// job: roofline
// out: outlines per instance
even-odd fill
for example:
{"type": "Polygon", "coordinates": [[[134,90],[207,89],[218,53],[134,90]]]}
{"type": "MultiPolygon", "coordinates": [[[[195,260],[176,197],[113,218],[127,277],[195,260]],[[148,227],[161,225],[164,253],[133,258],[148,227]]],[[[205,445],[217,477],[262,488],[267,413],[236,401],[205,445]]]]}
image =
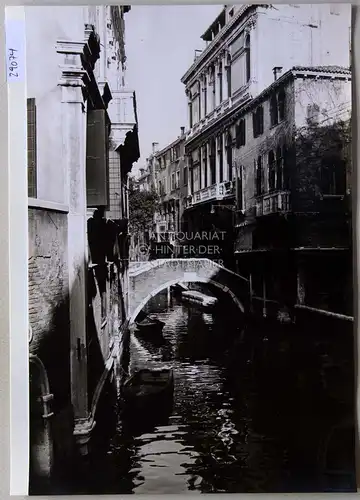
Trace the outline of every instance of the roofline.
{"type": "Polygon", "coordinates": [[[328,77],[334,79],[351,79],[352,74],[350,69],[344,67],[342,71],[339,66],[339,70],[332,70],[316,69],[316,67],[304,67],[296,66],[287,71],[265,89],[248,104],[249,108],[253,104],[263,99],[267,94],[290,78],[294,78],[298,76],[304,76],[317,78],[323,76],[328,77]]]}
{"type": "MultiPolygon", "coordinates": [[[[181,79],[181,83],[185,84],[189,77],[211,52],[219,41],[227,35],[228,33],[249,9],[263,6],[259,4],[246,4],[239,10],[235,16],[231,19],[211,42],[203,51],[197,58],[186,72],[181,79]]],[[[270,4],[266,4],[267,8],[270,4]]]]}
{"type": "Polygon", "coordinates": [[[348,68],[343,68],[343,73],[341,70],[332,72],[330,71],[319,70],[317,71],[315,67],[302,67],[296,66],[286,72],[254,98],[250,98],[243,103],[238,105],[235,109],[230,109],[228,114],[222,115],[216,122],[212,123],[206,128],[201,130],[197,135],[190,137],[186,143],[186,146],[199,139],[201,135],[216,127],[224,120],[234,122],[246,112],[250,110],[257,105],[269,94],[280,85],[293,78],[294,79],[299,76],[311,76],[314,78],[321,76],[325,76],[329,78],[338,79],[344,79],[351,80],[351,70],[348,68]]]}
{"type": "Polygon", "coordinates": [[[182,137],[180,136],[175,140],[171,143],[166,146],[160,150],[153,153],[154,158],[155,157],[164,153],[169,149],[174,146],[176,145],[183,140],[185,143],[186,138],[186,134],[182,137]]]}
{"type": "Polygon", "coordinates": [[[225,12],[226,15],[226,5],[224,5],[221,11],[217,16],[207,28],[200,37],[202,39],[210,30],[216,22],[225,12]]]}

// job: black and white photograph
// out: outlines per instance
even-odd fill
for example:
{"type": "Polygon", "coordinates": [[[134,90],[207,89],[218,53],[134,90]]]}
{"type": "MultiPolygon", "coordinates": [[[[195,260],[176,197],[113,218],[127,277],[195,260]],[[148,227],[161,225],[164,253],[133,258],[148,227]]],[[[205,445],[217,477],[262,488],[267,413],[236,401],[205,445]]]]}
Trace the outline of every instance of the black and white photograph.
{"type": "MultiPolygon", "coordinates": [[[[353,257],[351,4],[309,4],[25,6],[28,212],[29,495],[282,493],[356,492],[355,463],[354,271],[353,257]]],[[[9,75],[18,79],[17,53],[8,43],[9,75]]]]}

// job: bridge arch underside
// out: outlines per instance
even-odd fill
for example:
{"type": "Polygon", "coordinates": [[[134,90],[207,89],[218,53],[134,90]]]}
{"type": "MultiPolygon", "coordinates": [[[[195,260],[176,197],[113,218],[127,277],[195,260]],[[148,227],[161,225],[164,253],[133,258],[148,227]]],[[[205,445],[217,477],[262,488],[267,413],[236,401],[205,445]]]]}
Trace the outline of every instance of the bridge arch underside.
{"type": "MultiPolygon", "coordinates": [[[[129,326],[133,323],[138,315],[141,311],[146,305],[151,298],[170,287],[177,284],[184,284],[190,282],[190,280],[185,278],[177,277],[166,282],[155,288],[138,302],[135,307],[130,310],[129,326]]],[[[201,276],[196,275],[191,278],[191,283],[202,283],[215,286],[216,287],[229,295],[233,301],[235,305],[239,308],[242,313],[244,313],[245,309],[243,304],[232,290],[223,284],[217,281],[210,278],[206,278],[201,276]]]]}

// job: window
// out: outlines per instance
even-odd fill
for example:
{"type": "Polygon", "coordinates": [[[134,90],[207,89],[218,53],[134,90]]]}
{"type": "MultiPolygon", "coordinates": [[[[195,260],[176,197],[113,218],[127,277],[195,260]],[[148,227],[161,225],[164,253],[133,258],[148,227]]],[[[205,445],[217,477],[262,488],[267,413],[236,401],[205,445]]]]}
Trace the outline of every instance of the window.
{"type": "Polygon", "coordinates": [[[221,133],[218,137],[218,147],[219,167],[219,181],[222,182],[223,180],[223,137],[221,133]]]}
{"type": "Polygon", "coordinates": [[[231,59],[232,70],[231,77],[231,89],[233,94],[240,89],[246,85],[249,81],[251,76],[250,57],[250,36],[248,33],[245,37],[244,33],[241,33],[237,39],[230,45],[231,59]]]}
{"type": "Polygon", "coordinates": [[[307,120],[310,125],[318,123],[319,119],[320,109],[320,107],[315,103],[311,104],[308,104],[307,109],[307,120]]]}
{"type": "Polygon", "coordinates": [[[219,103],[221,103],[223,99],[223,86],[222,69],[222,65],[220,62],[218,75],[219,87],[219,103]]]}
{"type": "Polygon", "coordinates": [[[208,115],[207,114],[207,82],[206,78],[205,78],[203,90],[203,104],[204,116],[208,115]]]}
{"type": "Polygon", "coordinates": [[[208,183],[208,179],[207,164],[207,146],[205,145],[202,150],[202,159],[204,175],[204,187],[207,187],[208,183]]]}
{"type": "Polygon", "coordinates": [[[210,142],[210,177],[210,185],[212,185],[216,183],[216,147],[215,140],[213,137],[210,142]]]}
{"type": "Polygon", "coordinates": [[[284,181],[283,174],[284,166],[283,149],[285,148],[278,147],[276,151],[276,190],[280,190],[284,189],[284,181]]]}
{"type": "Polygon", "coordinates": [[[278,96],[278,113],[279,121],[281,121],[285,119],[285,92],[283,88],[279,93],[278,96]]]}
{"type": "Polygon", "coordinates": [[[238,210],[243,210],[243,168],[241,165],[238,169],[237,173],[236,192],[237,206],[238,210]]]}
{"type": "Polygon", "coordinates": [[[28,166],[28,197],[36,198],[37,194],[37,151],[36,138],[37,134],[36,127],[36,104],[34,98],[28,98],[27,101],[27,144],[28,166]]]}
{"type": "Polygon", "coordinates": [[[171,176],[171,191],[175,190],[175,173],[172,173],[171,176]]]}
{"type": "Polygon", "coordinates": [[[188,184],[188,168],[186,167],[184,167],[184,186],[187,186],[188,184]]]}
{"type": "Polygon", "coordinates": [[[246,143],[246,124],[245,119],[241,119],[236,127],[236,147],[238,148],[245,145],[246,143]]]}
{"type": "Polygon", "coordinates": [[[232,138],[231,133],[229,130],[226,139],[226,151],[228,170],[228,179],[232,181],[232,167],[233,161],[232,142],[232,138]]]}
{"type": "Polygon", "coordinates": [[[199,166],[195,166],[192,171],[193,175],[193,192],[195,192],[199,191],[200,187],[199,182],[199,166]]]}
{"type": "Polygon", "coordinates": [[[175,148],[175,160],[179,159],[180,157],[180,147],[178,144],[175,148]]]}
{"type": "Polygon", "coordinates": [[[175,181],[175,189],[178,189],[180,184],[180,171],[178,171],[176,172],[175,181]]]}
{"type": "Polygon", "coordinates": [[[250,35],[247,35],[245,40],[246,60],[246,82],[250,82],[249,81],[251,77],[250,54],[250,35]]]}
{"type": "Polygon", "coordinates": [[[188,106],[189,110],[189,128],[191,129],[193,126],[193,119],[192,106],[192,102],[189,102],[188,106]]]}
{"type": "Polygon", "coordinates": [[[324,195],[344,195],[346,182],[345,177],[346,173],[345,170],[345,162],[337,156],[332,157],[334,158],[329,157],[322,160],[321,171],[321,190],[324,195]]]}
{"type": "Polygon", "coordinates": [[[227,57],[226,71],[227,85],[227,91],[228,97],[231,97],[232,93],[231,92],[231,57],[229,54],[227,57]]]}
{"type": "Polygon", "coordinates": [[[210,84],[212,96],[212,110],[214,110],[216,106],[216,89],[215,72],[215,68],[213,67],[211,67],[210,74],[210,84]]]}
{"type": "Polygon", "coordinates": [[[254,138],[255,138],[259,136],[263,133],[264,128],[264,124],[263,107],[259,106],[253,114],[253,132],[254,138]]]}
{"type": "Polygon", "coordinates": [[[269,191],[274,191],[276,186],[276,168],[274,152],[270,151],[268,154],[269,184],[269,191]]]}
{"type": "Polygon", "coordinates": [[[275,94],[273,94],[270,99],[270,120],[271,126],[274,126],[278,124],[278,106],[277,95],[275,94]]]}
{"type": "Polygon", "coordinates": [[[256,178],[256,196],[260,196],[262,194],[263,190],[263,179],[262,162],[262,158],[260,155],[257,160],[256,162],[255,160],[256,178]]]}

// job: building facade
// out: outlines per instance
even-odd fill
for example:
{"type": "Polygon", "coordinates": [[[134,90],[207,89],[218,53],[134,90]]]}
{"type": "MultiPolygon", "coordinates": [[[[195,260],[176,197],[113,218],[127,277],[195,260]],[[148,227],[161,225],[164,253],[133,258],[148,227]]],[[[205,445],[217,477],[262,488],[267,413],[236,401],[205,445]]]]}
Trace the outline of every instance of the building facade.
{"type": "Polygon", "coordinates": [[[182,216],[187,195],[187,167],[185,157],[185,128],[182,126],[180,136],[174,141],[160,151],[156,151],[154,155],[155,167],[155,181],[156,191],[159,197],[158,209],[155,215],[155,225],[154,230],[158,243],[162,240],[170,241],[173,245],[177,243],[177,235],[181,229],[181,224],[182,216]]]}
{"type": "MultiPolygon", "coordinates": [[[[344,5],[255,5],[226,6],[203,35],[206,47],[201,53],[197,52],[194,62],[182,78],[188,100],[189,128],[185,147],[189,160],[189,196],[184,219],[184,227],[189,232],[199,231],[207,234],[216,232],[225,235],[219,249],[218,259],[226,265],[234,268],[233,245],[235,239],[234,226],[236,167],[234,163],[235,146],[242,141],[243,130],[237,128],[237,115],[245,105],[255,98],[272,83],[274,76],[286,71],[294,66],[335,65],[349,67],[350,22],[350,10],[344,5]],[[349,35],[342,38],[340,44],[330,34],[337,31],[349,35]]],[[[215,255],[201,255],[211,258],[215,255]]]]}
{"type": "Polygon", "coordinates": [[[302,309],[308,307],[352,316],[351,278],[352,274],[351,239],[347,181],[347,172],[351,171],[350,134],[351,102],[351,72],[348,68],[331,67],[295,67],[278,78],[270,86],[243,108],[237,126],[243,132],[235,153],[235,162],[237,166],[237,234],[235,251],[238,272],[251,279],[253,308],[263,315],[276,317],[282,313],[295,315],[295,307],[302,309]]]}
{"type": "Polygon", "coordinates": [[[124,87],[125,56],[124,41],[124,16],[130,8],[125,6],[75,7],[52,7],[25,8],[27,43],[29,247],[30,399],[30,490],[37,494],[54,475],[71,469],[72,459],[78,453],[88,454],[103,390],[118,359],[121,326],[127,314],[126,293],[128,250],[127,224],[128,212],[126,189],[128,172],[139,156],[135,95],[124,87]]]}

